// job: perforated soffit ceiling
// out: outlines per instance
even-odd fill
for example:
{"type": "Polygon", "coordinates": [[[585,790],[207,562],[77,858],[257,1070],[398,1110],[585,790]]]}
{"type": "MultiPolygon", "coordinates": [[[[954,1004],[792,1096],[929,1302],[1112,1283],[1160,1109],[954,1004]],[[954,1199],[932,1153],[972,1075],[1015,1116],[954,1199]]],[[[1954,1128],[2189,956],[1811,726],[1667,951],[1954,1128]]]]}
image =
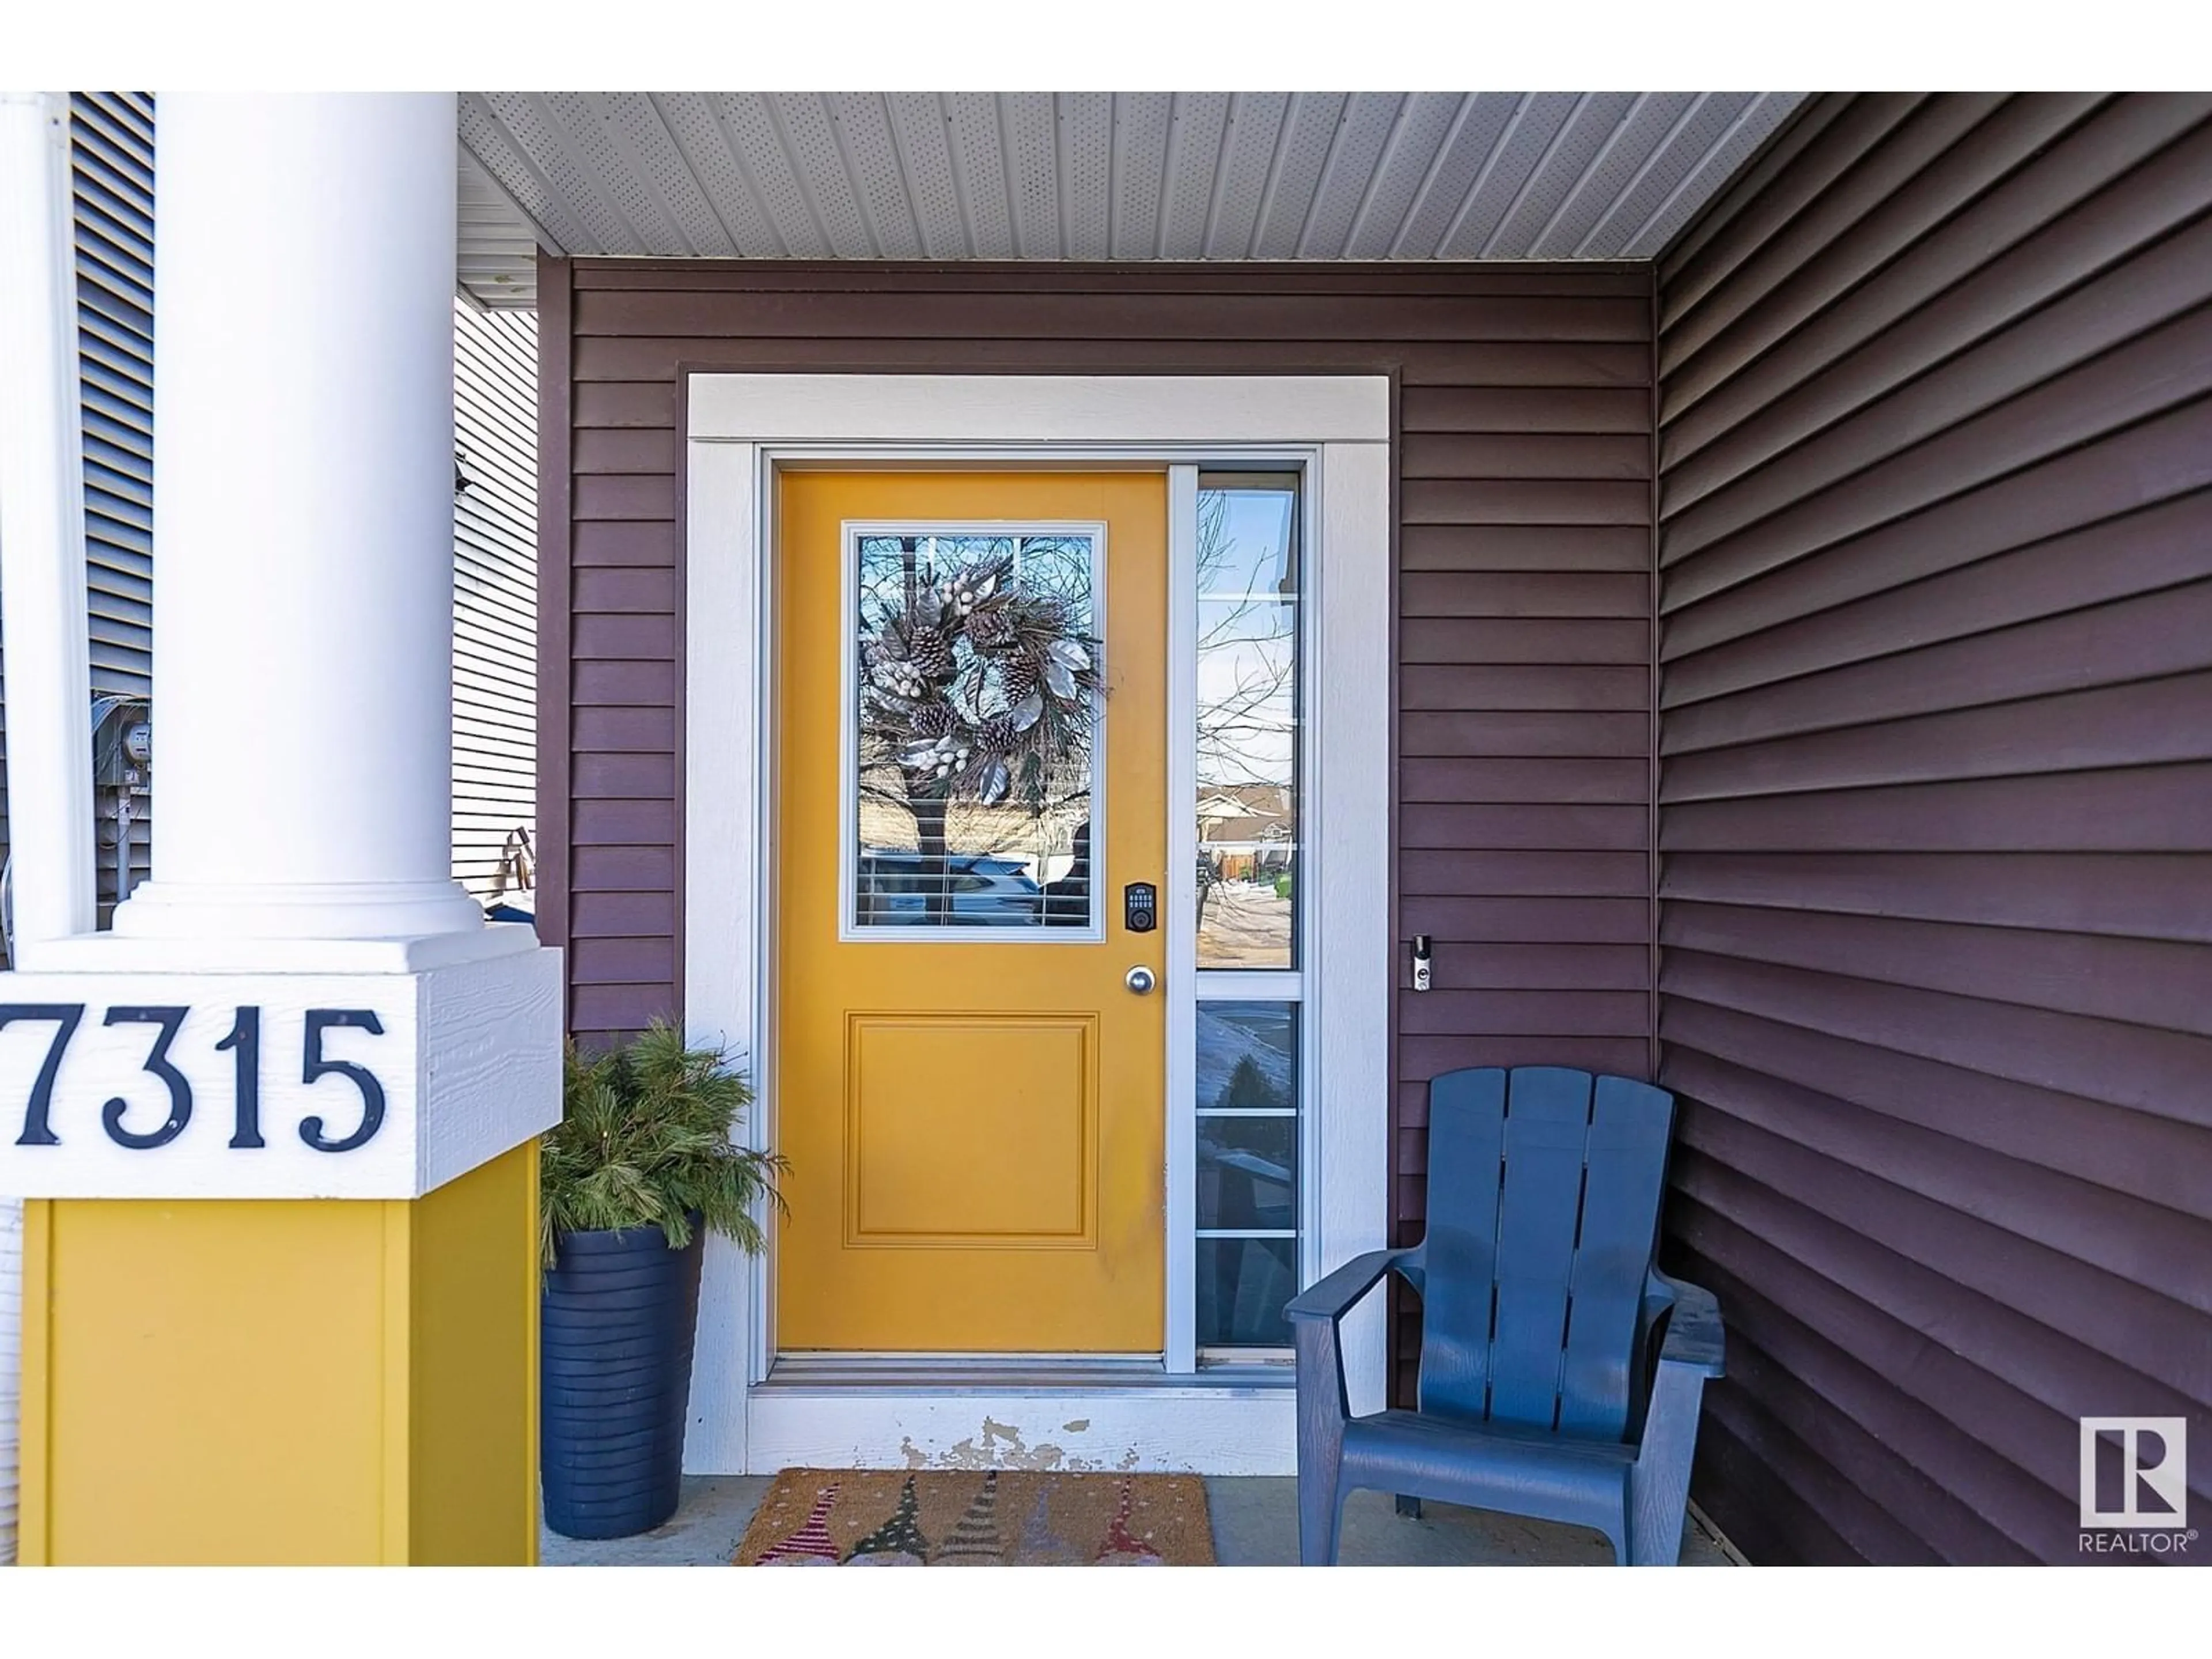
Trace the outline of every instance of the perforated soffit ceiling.
{"type": "Polygon", "coordinates": [[[576,255],[794,258],[1243,260],[1637,258],[1652,257],[1805,96],[1797,93],[477,93],[461,96],[461,282],[489,304],[534,303],[534,247],[576,255]]]}

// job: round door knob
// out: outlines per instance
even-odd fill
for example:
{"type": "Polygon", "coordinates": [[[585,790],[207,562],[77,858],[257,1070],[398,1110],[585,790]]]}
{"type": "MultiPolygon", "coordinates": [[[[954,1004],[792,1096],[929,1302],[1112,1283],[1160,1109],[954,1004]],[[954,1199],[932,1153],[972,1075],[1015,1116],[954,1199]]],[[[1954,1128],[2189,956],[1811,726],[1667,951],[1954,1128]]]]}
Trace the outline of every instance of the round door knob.
{"type": "Polygon", "coordinates": [[[1139,965],[1130,968],[1125,976],[1125,983],[1130,991],[1139,995],[1147,994],[1154,989],[1158,982],[1156,975],[1149,967],[1139,965]]]}

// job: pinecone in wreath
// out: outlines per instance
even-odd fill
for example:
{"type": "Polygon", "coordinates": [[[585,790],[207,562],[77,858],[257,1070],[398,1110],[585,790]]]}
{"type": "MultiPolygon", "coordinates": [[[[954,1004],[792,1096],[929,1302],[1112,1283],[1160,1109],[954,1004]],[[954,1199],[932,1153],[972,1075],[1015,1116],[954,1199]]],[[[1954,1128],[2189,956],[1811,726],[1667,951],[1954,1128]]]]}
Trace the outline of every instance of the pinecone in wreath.
{"type": "Polygon", "coordinates": [[[950,679],[955,672],[955,660],[951,643],[941,632],[933,629],[916,628],[908,639],[908,660],[915,670],[925,678],[934,680],[950,679]]]}
{"type": "Polygon", "coordinates": [[[978,747],[987,755],[1003,757],[1011,753],[1020,740],[1021,733],[1010,716],[1002,714],[986,721],[980,728],[977,736],[978,747]]]}
{"type": "Polygon", "coordinates": [[[1020,705],[1037,689],[1040,677],[1039,668],[1034,659],[1024,654],[1006,662],[1002,672],[1002,684],[1006,701],[1012,705],[1020,705]]]}
{"type": "Polygon", "coordinates": [[[956,723],[955,716],[950,706],[939,702],[921,703],[912,711],[908,723],[915,736],[921,738],[933,739],[943,737],[952,732],[956,723]]]}
{"type": "Polygon", "coordinates": [[[978,609],[969,620],[968,631],[971,641],[979,650],[994,650],[1011,643],[1015,637],[1016,629],[1002,608],[978,609]]]}

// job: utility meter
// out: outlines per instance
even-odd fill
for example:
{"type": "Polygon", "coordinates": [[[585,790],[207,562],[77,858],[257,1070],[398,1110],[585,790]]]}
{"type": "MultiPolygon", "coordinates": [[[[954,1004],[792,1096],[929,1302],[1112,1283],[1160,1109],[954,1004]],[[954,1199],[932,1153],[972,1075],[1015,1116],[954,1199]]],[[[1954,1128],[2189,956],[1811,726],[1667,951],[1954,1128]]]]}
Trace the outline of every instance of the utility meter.
{"type": "Polygon", "coordinates": [[[135,847],[140,838],[134,832],[134,820],[146,816],[140,807],[150,796],[151,726],[149,704],[144,700],[115,694],[94,697],[92,710],[95,819],[100,849],[112,872],[112,890],[103,900],[118,904],[129,897],[132,884],[135,847]]]}

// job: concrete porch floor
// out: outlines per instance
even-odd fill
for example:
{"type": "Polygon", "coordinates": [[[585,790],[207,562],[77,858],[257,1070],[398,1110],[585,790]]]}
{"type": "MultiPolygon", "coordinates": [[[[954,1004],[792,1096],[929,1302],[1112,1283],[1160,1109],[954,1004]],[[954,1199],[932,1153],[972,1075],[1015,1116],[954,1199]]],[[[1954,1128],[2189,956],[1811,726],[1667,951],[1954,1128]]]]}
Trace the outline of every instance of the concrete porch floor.
{"type": "MultiPolygon", "coordinates": [[[[1343,1564],[1370,1565],[1610,1565],[1611,1550],[1597,1532],[1435,1504],[1425,1504],[1419,1520],[1397,1516],[1388,1494],[1364,1491],[1352,1493],[1346,1503],[1341,1553],[1343,1564]]],[[[687,1477],[678,1512],[665,1527],[634,1538],[588,1543],[541,1532],[541,1564],[548,1566],[727,1565],[771,1477],[687,1477]]],[[[1297,1564],[1296,1482],[1291,1478],[1207,1478],[1206,1481],[1217,1559],[1223,1565],[1274,1565],[1297,1564]]],[[[1734,1565],[1719,1540],[1692,1516],[1686,1521],[1681,1560],[1684,1565],[1734,1565]]]]}

